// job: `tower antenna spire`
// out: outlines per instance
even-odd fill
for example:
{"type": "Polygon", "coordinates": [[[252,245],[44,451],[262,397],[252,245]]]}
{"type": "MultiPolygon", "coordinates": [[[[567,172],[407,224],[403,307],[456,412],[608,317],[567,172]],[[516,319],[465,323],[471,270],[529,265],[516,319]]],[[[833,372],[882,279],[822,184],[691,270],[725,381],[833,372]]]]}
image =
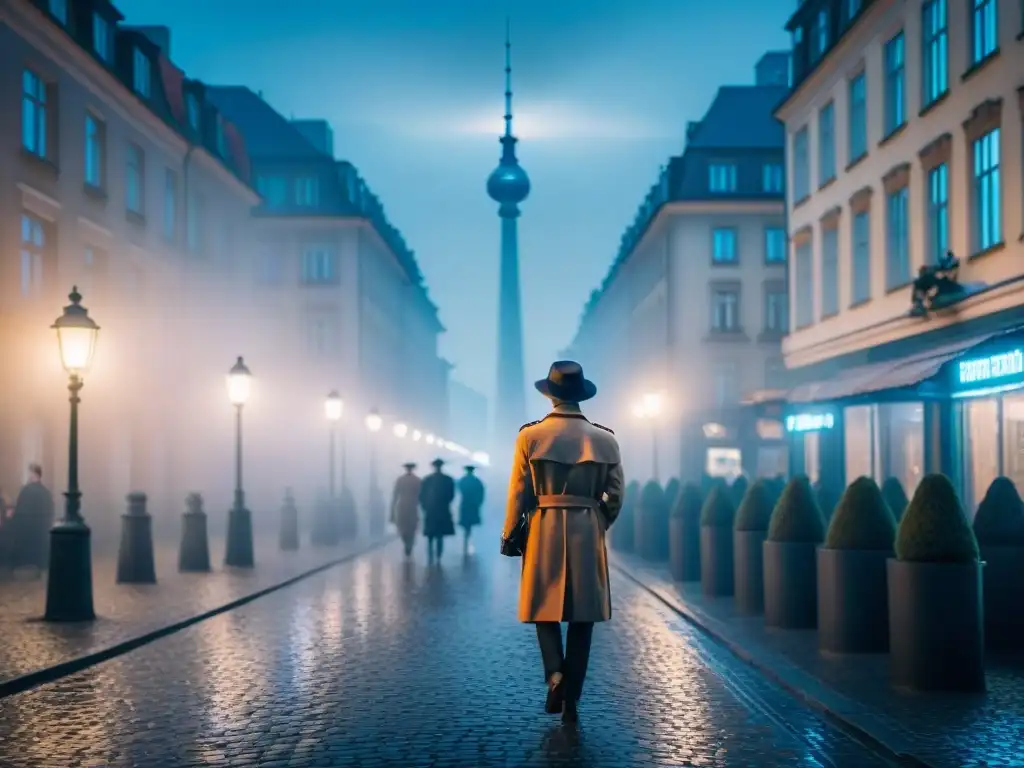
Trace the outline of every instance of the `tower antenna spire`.
{"type": "Polygon", "coordinates": [[[505,67],[505,113],[504,117],[505,125],[505,137],[512,137],[512,97],[511,74],[511,47],[510,24],[510,18],[506,17],[505,67]]]}

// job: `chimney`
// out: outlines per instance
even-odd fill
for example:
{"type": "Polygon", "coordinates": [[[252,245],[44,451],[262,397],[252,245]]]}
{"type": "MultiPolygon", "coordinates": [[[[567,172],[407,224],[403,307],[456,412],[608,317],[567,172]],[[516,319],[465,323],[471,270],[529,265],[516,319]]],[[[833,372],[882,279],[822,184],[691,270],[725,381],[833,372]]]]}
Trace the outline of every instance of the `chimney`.
{"type": "Polygon", "coordinates": [[[146,37],[159,48],[162,54],[169,59],[171,58],[171,31],[169,27],[165,26],[131,26],[122,28],[140,33],[146,37]]]}
{"type": "Polygon", "coordinates": [[[788,86],[790,82],[790,53],[786,51],[769,51],[762,56],[755,66],[755,84],[759,86],[788,86]]]}
{"type": "Polygon", "coordinates": [[[311,144],[319,151],[333,158],[334,152],[333,132],[328,122],[322,119],[306,119],[298,120],[292,119],[290,124],[311,144]]]}

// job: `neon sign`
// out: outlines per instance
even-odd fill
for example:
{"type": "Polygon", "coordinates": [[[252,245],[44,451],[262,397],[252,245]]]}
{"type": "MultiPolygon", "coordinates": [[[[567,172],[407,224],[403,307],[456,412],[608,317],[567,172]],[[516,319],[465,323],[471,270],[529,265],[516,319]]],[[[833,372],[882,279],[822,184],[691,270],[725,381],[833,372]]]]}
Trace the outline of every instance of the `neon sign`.
{"type": "Polygon", "coordinates": [[[786,428],[788,432],[804,432],[817,431],[834,428],[835,420],[833,413],[806,413],[804,414],[791,415],[786,418],[786,428]]]}
{"type": "Polygon", "coordinates": [[[1000,383],[1001,379],[1024,375],[1024,353],[1020,348],[1011,351],[978,358],[964,360],[959,362],[957,368],[958,384],[965,385],[1000,383]]]}

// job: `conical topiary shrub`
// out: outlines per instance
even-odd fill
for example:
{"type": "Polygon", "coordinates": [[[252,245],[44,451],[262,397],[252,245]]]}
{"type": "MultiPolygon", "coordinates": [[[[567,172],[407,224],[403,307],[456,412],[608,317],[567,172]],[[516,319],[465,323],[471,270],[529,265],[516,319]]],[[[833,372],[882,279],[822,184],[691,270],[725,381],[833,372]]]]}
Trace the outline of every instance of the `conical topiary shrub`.
{"type": "Polygon", "coordinates": [[[808,478],[802,475],[793,478],[787,485],[773,511],[766,540],[764,546],[765,625],[793,629],[812,628],[816,625],[817,603],[816,574],[816,548],[824,538],[824,522],[808,478]]]}
{"type": "Polygon", "coordinates": [[[703,500],[699,487],[692,483],[686,483],[681,488],[672,507],[669,532],[670,554],[670,568],[673,578],[679,581],[696,581],[700,579],[700,522],[703,500]]]}
{"type": "Polygon", "coordinates": [[[662,560],[662,553],[667,559],[668,511],[663,488],[657,481],[651,480],[644,485],[636,511],[635,526],[635,537],[638,553],[647,560],[662,560]]]}
{"type": "Polygon", "coordinates": [[[735,511],[731,496],[731,490],[724,482],[713,484],[701,512],[700,549],[701,579],[703,592],[710,596],[731,596],[734,590],[733,573],[733,544],[732,540],[735,511]]]}
{"type": "Polygon", "coordinates": [[[674,477],[669,480],[665,487],[665,500],[667,508],[671,514],[674,505],[681,488],[680,481],[674,477]]]}
{"type": "Polygon", "coordinates": [[[734,550],[734,587],[737,611],[747,614],[757,614],[762,612],[764,607],[763,548],[774,504],[770,481],[758,479],[750,486],[740,504],[735,516],[733,540],[734,550]]]}
{"type": "Polygon", "coordinates": [[[898,527],[895,543],[896,558],[888,561],[887,575],[890,635],[890,668],[895,685],[919,690],[984,691],[984,670],[982,576],[978,544],[951,482],[944,475],[932,474],[922,479],[898,527]]]}
{"type": "Polygon", "coordinates": [[[824,651],[839,653],[865,653],[886,652],[889,640],[886,573],[886,561],[892,555],[896,530],[896,522],[874,479],[861,476],[851,484],[841,498],[828,528],[825,545],[817,550],[817,575],[819,647],[824,651]]]}
{"type": "Polygon", "coordinates": [[[897,522],[901,519],[909,502],[903,486],[897,478],[890,476],[882,483],[881,493],[894,517],[897,522]]]}
{"type": "Polygon", "coordinates": [[[749,487],[749,483],[747,479],[744,475],[739,475],[734,480],[731,485],[733,505],[738,508],[746,494],[749,487]]]}
{"type": "Polygon", "coordinates": [[[638,482],[634,480],[628,483],[625,490],[623,504],[615,524],[611,529],[613,547],[618,551],[627,553],[634,551],[634,526],[635,510],[640,494],[640,487],[638,482]]]}
{"type": "Polygon", "coordinates": [[[989,487],[975,514],[973,529],[978,542],[981,558],[985,564],[983,570],[983,591],[986,646],[995,649],[1024,649],[1024,504],[1013,482],[1005,477],[997,477],[989,487]]]}

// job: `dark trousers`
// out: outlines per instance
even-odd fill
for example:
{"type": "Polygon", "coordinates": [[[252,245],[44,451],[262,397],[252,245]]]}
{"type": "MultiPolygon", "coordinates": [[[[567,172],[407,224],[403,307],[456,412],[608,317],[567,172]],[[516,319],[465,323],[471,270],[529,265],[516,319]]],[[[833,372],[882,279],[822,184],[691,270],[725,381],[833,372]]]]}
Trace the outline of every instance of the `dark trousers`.
{"type": "Polygon", "coordinates": [[[428,547],[428,555],[431,560],[441,558],[443,551],[443,537],[438,536],[436,537],[430,537],[427,539],[428,547]]]}
{"type": "Polygon", "coordinates": [[[544,669],[546,682],[554,672],[561,672],[564,678],[565,697],[578,701],[581,695],[584,681],[587,672],[592,638],[593,623],[585,622],[569,622],[566,634],[565,651],[563,655],[561,625],[555,622],[537,622],[536,628],[544,669]]]}

